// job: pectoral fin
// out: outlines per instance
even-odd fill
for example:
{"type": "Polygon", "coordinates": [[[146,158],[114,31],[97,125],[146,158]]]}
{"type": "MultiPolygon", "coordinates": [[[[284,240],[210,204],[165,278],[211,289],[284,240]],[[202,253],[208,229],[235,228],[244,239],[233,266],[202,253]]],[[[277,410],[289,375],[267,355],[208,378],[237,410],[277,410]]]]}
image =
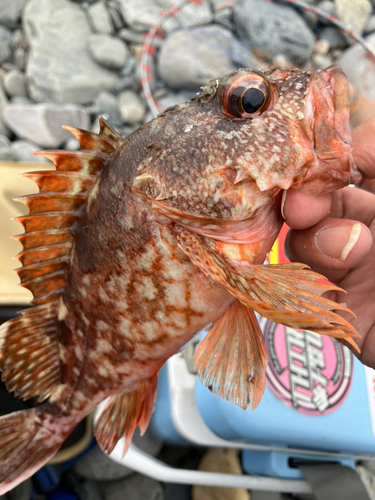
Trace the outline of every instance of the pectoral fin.
{"type": "Polygon", "coordinates": [[[151,378],[141,381],[137,387],[131,392],[110,397],[107,405],[96,422],[94,434],[100,446],[107,454],[111,453],[119,440],[123,437],[125,441],[123,453],[124,456],[130,444],[135,428],[139,427],[142,435],[146,430],[152,413],[157,391],[157,374],[151,378]]]}
{"type": "Polygon", "coordinates": [[[320,296],[328,290],[344,291],[334,285],[315,281],[324,277],[310,270],[305,264],[293,263],[278,265],[252,265],[245,262],[237,263],[227,254],[220,250],[220,243],[200,235],[183,233],[178,236],[179,246],[190,258],[194,264],[198,265],[205,273],[221,283],[244,305],[256,311],[264,317],[293,328],[304,329],[338,338],[342,338],[358,349],[352,337],[358,336],[353,326],[345,319],[332,311],[339,310],[352,313],[347,307],[320,296]]]}
{"type": "Polygon", "coordinates": [[[245,409],[250,405],[253,410],[258,406],[265,388],[265,370],[267,359],[267,353],[262,334],[254,313],[238,301],[234,301],[225,312],[211,327],[208,334],[200,344],[195,355],[194,362],[200,381],[215,394],[245,409]]]}

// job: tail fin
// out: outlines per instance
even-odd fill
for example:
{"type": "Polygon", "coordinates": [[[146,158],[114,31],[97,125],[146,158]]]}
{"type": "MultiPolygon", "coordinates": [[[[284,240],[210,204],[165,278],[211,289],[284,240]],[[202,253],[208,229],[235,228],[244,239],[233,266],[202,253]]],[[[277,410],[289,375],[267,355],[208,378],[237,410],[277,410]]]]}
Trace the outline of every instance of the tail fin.
{"type": "Polygon", "coordinates": [[[42,425],[42,419],[39,417],[44,414],[39,409],[31,408],[33,409],[19,411],[0,417],[0,495],[4,494],[28,478],[38,470],[57,452],[67,435],[66,429],[63,433],[54,433],[42,425]]]}

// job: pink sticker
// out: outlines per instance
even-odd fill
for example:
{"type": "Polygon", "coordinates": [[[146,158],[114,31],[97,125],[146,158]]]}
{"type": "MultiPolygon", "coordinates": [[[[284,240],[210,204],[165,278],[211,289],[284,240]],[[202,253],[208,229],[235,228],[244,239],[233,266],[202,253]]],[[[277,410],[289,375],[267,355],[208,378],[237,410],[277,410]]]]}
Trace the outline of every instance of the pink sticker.
{"type": "Polygon", "coordinates": [[[298,330],[280,325],[271,321],[261,318],[261,325],[269,355],[269,361],[266,373],[267,382],[268,386],[275,395],[288,406],[302,413],[317,416],[327,414],[335,410],[343,403],[350,389],[353,367],[353,357],[351,352],[341,344],[332,338],[307,331],[298,330]]]}

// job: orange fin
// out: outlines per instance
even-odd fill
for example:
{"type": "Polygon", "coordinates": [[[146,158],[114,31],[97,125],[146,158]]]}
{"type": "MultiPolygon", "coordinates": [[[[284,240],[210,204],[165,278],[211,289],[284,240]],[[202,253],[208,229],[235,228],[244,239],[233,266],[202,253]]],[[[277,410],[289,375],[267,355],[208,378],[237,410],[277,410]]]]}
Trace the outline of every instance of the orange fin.
{"type": "Polygon", "coordinates": [[[253,410],[258,406],[265,389],[265,371],[267,360],[267,352],[262,333],[254,313],[237,300],[229,306],[225,312],[211,327],[208,334],[200,344],[195,355],[194,361],[198,376],[202,383],[209,388],[211,392],[245,409],[250,405],[253,410]]]}
{"type": "Polygon", "coordinates": [[[8,491],[14,488],[29,477],[44,465],[57,452],[69,431],[65,430],[57,425],[55,432],[53,432],[44,427],[42,423],[43,413],[39,407],[15,412],[0,417],[0,455],[1,459],[0,478],[0,492],[1,498],[8,491]]]}
{"type": "Polygon", "coordinates": [[[152,413],[157,391],[157,375],[148,379],[141,381],[136,388],[131,392],[115,396],[108,397],[108,403],[96,423],[94,433],[97,440],[102,449],[108,454],[112,452],[118,442],[121,438],[125,439],[123,454],[124,456],[130,444],[135,428],[139,427],[142,435],[146,430],[152,413]]]}
{"type": "Polygon", "coordinates": [[[246,306],[256,311],[263,316],[281,324],[299,329],[304,329],[338,338],[342,338],[358,349],[352,337],[358,336],[353,326],[333,310],[351,311],[343,305],[320,296],[328,290],[344,291],[334,285],[315,281],[324,277],[312,271],[305,264],[295,263],[276,265],[251,265],[246,262],[236,263],[229,256],[218,249],[218,242],[200,235],[183,233],[177,236],[180,248],[187,254],[194,264],[198,265],[205,273],[224,285],[230,293],[246,306]]]}
{"type": "Polygon", "coordinates": [[[47,398],[60,382],[60,358],[55,313],[49,303],[23,311],[20,317],[9,321],[0,327],[0,344],[1,348],[0,367],[2,374],[2,379],[6,384],[8,391],[14,391],[16,396],[25,400],[37,396],[38,402],[47,398]]]}
{"type": "MultiPolygon", "coordinates": [[[[72,227],[79,218],[78,210],[86,200],[109,156],[120,145],[120,138],[104,120],[100,119],[101,131],[97,134],[69,128],[86,150],[72,152],[60,151],[54,152],[52,156],[56,163],[57,171],[42,171],[23,174],[38,185],[40,192],[35,194],[17,199],[29,207],[29,214],[16,219],[24,225],[25,233],[15,237],[23,246],[23,250],[17,256],[23,267],[16,270],[21,280],[21,285],[29,289],[33,294],[33,308],[21,313],[20,317],[6,322],[0,329],[0,367],[2,378],[8,389],[25,400],[37,396],[39,402],[47,398],[60,381],[60,361],[57,328],[58,314],[61,303],[61,296],[68,280],[69,262],[73,240],[72,227]]],[[[51,153],[37,152],[50,158],[51,153]]]]}

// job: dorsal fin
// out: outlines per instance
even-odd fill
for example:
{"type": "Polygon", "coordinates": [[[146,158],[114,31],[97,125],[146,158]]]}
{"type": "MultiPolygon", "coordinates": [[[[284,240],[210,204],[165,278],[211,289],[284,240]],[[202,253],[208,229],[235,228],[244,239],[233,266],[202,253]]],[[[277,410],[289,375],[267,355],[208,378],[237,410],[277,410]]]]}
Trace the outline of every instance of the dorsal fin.
{"type": "Polygon", "coordinates": [[[103,118],[99,118],[100,124],[99,134],[66,127],[77,139],[82,149],[74,152],[60,151],[43,151],[36,153],[52,160],[56,167],[56,171],[45,171],[31,172],[23,175],[35,182],[41,191],[37,194],[26,196],[16,199],[29,207],[29,215],[15,218],[24,225],[25,233],[15,237],[24,247],[17,257],[24,266],[16,270],[21,280],[21,285],[29,289],[33,294],[32,308],[24,311],[16,318],[5,323],[0,329],[0,371],[9,391],[15,391],[16,396],[26,399],[37,396],[39,401],[47,398],[60,381],[60,361],[57,328],[58,315],[61,304],[61,295],[67,282],[68,267],[73,238],[72,227],[79,217],[79,209],[86,200],[99,174],[109,157],[119,146],[121,139],[103,118]]]}

